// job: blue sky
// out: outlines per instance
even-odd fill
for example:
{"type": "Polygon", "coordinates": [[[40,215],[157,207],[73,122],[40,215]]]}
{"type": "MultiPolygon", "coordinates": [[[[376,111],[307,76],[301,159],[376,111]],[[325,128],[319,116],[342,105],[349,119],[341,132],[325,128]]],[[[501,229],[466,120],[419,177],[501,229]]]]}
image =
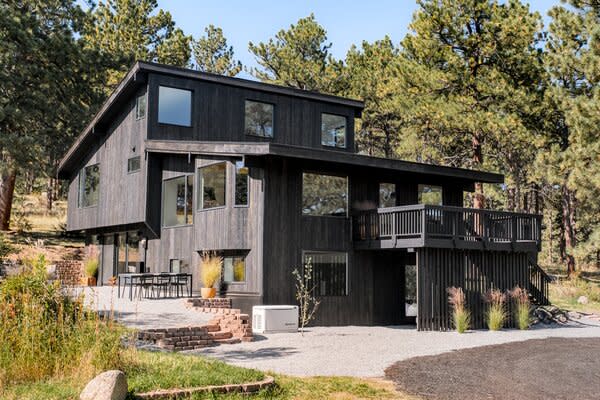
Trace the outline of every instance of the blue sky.
{"type": "MultiPolygon", "coordinates": [[[[400,42],[407,32],[413,13],[417,8],[415,0],[375,0],[369,1],[301,0],[254,0],[250,1],[236,0],[159,0],[159,6],[172,14],[177,25],[183,29],[186,34],[191,34],[196,38],[202,34],[205,26],[213,24],[222,28],[238,59],[246,66],[256,66],[255,60],[248,50],[248,41],[256,43],[267,40],[283,28],[314,12],[317,21],[327,30],[329,41],[333,43],[332,52],[336,58],[343,58],[352,44],[360,44],[362,40],[373,41],[389,35],[395,44],[400,42]]],[[[548,10],[554,5],[559,4],[559,0],[533,0],[529,2],[533,10],[539,11],[545,18],[548,10]]],[[[249,77],[245,72],[240,76],[249,77]]]]}

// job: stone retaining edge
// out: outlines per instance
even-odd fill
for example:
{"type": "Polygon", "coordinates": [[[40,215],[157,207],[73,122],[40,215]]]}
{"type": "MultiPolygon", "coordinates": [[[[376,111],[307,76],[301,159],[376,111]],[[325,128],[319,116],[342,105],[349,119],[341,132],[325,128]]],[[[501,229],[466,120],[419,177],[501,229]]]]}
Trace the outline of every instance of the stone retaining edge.
{"type": "Polygon", "coordinates": [[[197,393],[217,393],[221,394],[230,393],[254,393],[271,386],[274,384],[274,377],[266,375],[264,379],[260,381],[240,384],[216,385],[179,389],[161,389],[150,392],[135,394],[134,399],[149,400],[175,399],[197,393]]]}

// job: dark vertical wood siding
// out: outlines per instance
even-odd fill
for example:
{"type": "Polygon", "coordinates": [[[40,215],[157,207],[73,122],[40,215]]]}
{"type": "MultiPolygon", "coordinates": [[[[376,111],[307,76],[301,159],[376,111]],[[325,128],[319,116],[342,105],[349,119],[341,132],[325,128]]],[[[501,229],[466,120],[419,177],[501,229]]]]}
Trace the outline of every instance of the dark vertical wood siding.
{"type": "Polygon", "coordinates": [[[354,153],[354,108],[314,100],[300,99],[289,96],[236,87],[210,82],[184,79],[155,74],[149,74],[149,123],[148,138],[166,140],[192,140],[238,142],[259,142],[268,141],[285,144],[316,148],[324,148],[321,144],[321,113],[329,113],[347,116],[347,140],[345,148],[326,148],[354,153]],[[158,99],[158,89],[160,85],[192,90],[193,94],[192,117],[192,127],[187,127],[161,124],[157,122],[158,99]],[[244,134],[244,108],[246,99],[274,104],[274,137],[270,139],[244,134]]]}
{"type": "MultiPolygon", "coordinates": [[[[453,286],[462,288],[466,295],[467,306],[471,313],[471,324],[473,328],[485,328],[485,313],[487,309],[483,296],[488,289],[495,288],[504,292],[518,286],[525,288],[529,287],[528,253],[520,253],[425,248],[417,249],[418,280],[418,330],[452,330],[452,311],[448,301],[447,289],[453,286]]],[[[507,322],[508,326],[514,326],[514,320],[511,316],[507,322]]],[[[511,306],[510,301],[506,307],[511,306]]]]}

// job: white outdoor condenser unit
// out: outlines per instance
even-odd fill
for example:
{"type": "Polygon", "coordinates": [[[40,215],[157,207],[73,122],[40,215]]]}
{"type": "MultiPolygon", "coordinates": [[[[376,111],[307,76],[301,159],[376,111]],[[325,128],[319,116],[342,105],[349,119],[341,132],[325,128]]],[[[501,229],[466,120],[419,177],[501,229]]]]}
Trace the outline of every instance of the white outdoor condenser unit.
{"type": "Polygon", "coordinates": [[[253,306],[252,315],[252,329],[254,333],[266,333],[289,332],[297,332],[298,328],[298,321],[299,315],[298,306],[292,305],[263,305],[261,306],[253,306]]]}

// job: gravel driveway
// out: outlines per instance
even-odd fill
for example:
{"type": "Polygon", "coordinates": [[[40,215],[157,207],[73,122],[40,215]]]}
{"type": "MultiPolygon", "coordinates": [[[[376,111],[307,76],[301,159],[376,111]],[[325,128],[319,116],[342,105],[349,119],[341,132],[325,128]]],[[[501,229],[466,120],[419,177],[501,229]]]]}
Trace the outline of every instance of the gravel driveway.
{"type": "Polygon", "coordinates": [[[461,334],[453,332],[418,332],[412,327],[322,327],[312,328],[303,337],[297,333],[283,333],[258,336],[255,342],[208,348],[192,352],[214,357],[235,365],[299,376],[328,375],[340,375],[364,377],[382,377],[386,368],[394,363],[413,357],[439,354],[458,349],[552,337],[574,338],[583,337],[593,337],[600,338],[600,323],[587,318],[583,318],[577,322],[561,327],[539,327],[527,331],[509,330],[497,332],[478,331],[461,334]]]}
{"type": "Polygon", "coordinates": [[[513,343],[481,347],[446,353],[440,355],[414,358],[397,363],[386,370],[386,377],[396,383],[399,390],[430,400],[488,400],[492,399],[513,400],[544,400],[548,399],[563,400],[590,400],[600,398],[600,338],[549,338],[513,343]]]}

